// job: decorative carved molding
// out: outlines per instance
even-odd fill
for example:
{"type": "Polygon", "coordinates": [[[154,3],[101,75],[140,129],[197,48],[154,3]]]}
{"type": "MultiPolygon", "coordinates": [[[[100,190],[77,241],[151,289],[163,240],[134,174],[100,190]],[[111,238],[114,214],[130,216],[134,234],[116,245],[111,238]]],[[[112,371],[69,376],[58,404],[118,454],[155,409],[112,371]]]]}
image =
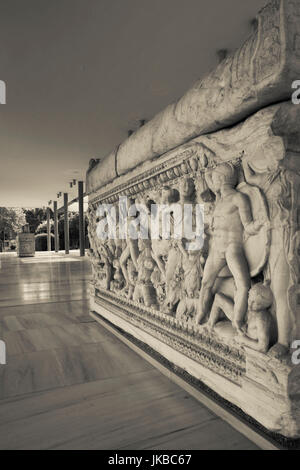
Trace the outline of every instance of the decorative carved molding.
{"type": "Polygon", "coordinates": [[[95,295],[95,302],[108,308],[113,308],[115,312],[126,320],[158,338],[163,342],[194,360],[204,366],[222,375],[235,383],[239,384],[241,376],[245,374],[245,356],[238,348],[220,343],[212,333],[208,334],[202,331],[199,327],[179,321],[172,317],[160,313],[153,308],[148,308],[138,303],[119,297],[113,293],[96,288],[95,295]]]}

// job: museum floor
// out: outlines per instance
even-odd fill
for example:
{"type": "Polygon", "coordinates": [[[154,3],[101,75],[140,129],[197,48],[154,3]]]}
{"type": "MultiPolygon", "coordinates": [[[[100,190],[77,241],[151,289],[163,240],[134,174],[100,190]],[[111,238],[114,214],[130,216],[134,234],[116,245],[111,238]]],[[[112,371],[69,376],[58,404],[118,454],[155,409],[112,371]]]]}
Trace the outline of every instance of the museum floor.
{"type": "Polygon", "coordinates": [[[34,258],[18,259],[15,254],[1,254],[0,301],[0,339],[5,340],[7,351],[7,365],[0,365],[0,449],[240,449],[258,449],[255,445],[178,387],[89,316],[88,285],[90,274],[89,261],[79,257],[77,252],[72,252],[69,256],[41,253],[34,258]]]}

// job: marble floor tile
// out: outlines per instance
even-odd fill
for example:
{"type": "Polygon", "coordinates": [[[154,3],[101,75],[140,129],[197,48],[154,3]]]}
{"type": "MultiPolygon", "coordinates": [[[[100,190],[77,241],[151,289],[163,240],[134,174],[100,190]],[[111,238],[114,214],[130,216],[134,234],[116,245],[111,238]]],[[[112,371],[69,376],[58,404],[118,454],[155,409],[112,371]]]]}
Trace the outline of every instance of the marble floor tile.
{"type": "Polygon", "coordinates": [[[0,255],[0,338],[5,340],[7,349],[7,364],[0,367],[0,449],[216,449],[256,449],[256,446],[169,380],[89,316],[88,287],[91,272],[89,262],[75,254],[69,257],[43,253],[28,261],[21,260],[14,256],[0,255]]]}

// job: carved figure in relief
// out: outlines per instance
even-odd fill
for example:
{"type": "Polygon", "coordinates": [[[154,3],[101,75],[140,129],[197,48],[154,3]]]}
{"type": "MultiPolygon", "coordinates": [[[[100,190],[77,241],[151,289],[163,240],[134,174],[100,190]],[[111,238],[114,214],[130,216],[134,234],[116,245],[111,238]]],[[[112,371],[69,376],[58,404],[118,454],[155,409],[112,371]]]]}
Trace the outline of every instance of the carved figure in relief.
{"type": "Polygon", "coordinates": [[[110,291],[111,282],[113,278],[113,262],[114,258],[113,254],[109,245],[106,241],[100,240],[97,237],[96,244],[97,250],[99,257],[99,263],[103,265],[102,275],[101,276],[101,280],[104,280],[105,284],[105,288],[110,291]]]}
{"type": "Polygon", "coordinates": [[[213,170],[209,187],[213,189],[216,195],[216,200],[213,218],[212,241],[204,270],[202,284],[199,299],[198,311],[195,319],[198,324],[208,315],[212,300],[212,290],[215,282],[222,269],[227,266],[233,277],[235,284],[234,307],[233,324],[235,328],[241,329],[247,309],[247,298],[250,285],[250,272],[244,249],[244,235],[256,234],[261,226],[261,220],[253,220],[249,198],[241,192],[236,190],[237,180],[237,171],[231,163],[222,163],[213,170]]]}
{"type": "MultiPolygon", "coordinates": [[[[199,288],[199,284],[201,268],[199,266],[200,250],[186,250],[186,244],[187,240],[183,237],[179,240],[172,240],[169,244],[168,258],[166,265],[166,300],[163,309],[165,313],[173,313],[173,308],[182,297],[185,286],[191,294],[191,298],[195,297],[195,293],[199,288]]],[[[179,184],[179,203],[182,207],[181,215],[184,215],[184,204],[195,205],[195,187],[194,180],[189,177],[184,177],[179,184]]],[[[184,228],[184,217],[181,221],[183,235],[185,233],[184,228]]],[[[184,299],[181,305],[182,308],[185,301],[184,299]]],[[[192,223],[193,228],[196,224],[192,223]]]]}
{"type": "Polygon", "coordinates": [[[162,311],[166,314],[173,315],[175,307],[177,306],[181,299],[181,288],[183,280],[183,274],[179,265],[173,274],[173,278],[169,280],[168,284],[166,284],[166,293],[165,300],[162,306],[162,311]]]}
{"type": "Polygon", "coordinates": [[[96,284],[97,274],[97,264],[96,251],[96,247],[94,239],[96,229],[94,217],[94,212],[91,207],[89,207],[87,212],[88,222],[88,237],[89,235],[90,248],[88,252],[88,255],[91,261],[92,273],[93,273],[92,282],[96,284]]]}
{"type": "Polygon", "coordinates": [[[113,267],[114,271],[113,278],[111,282],[111,290],[115,290],[113,291],[118,292],[124,287],[124,278],[121,269],[119,259],[115,257],[113,261],[113,267]]]}
{"type": "Polygon", "coordinates": [[[297,251],[292,241],[299,229],[299,221],[297,221],[297,212],[299,205],[296,200],[300,184],[300,179],[296,172],[286,169],[277,164],[279,151],[275,148],[273,153],[266,149],[259,155],[244,159],[243,166],[246,181],[261,188],[265,194],[269,209],[271,224],[271,243],[268,263],[264,271],[265,279],[269,280],[274,298],[273,313],[276,317],[278,334],[277,343],[270,349],[270,354],[279,358],[288,353],[291,340],[293,336],[293,329],[296,329],[299,306],[293,305],[293,299],[297,298],[295,294],[296,287],[299,282],[299,276],[294,275],[293,264],[297,256],[297,251]]]}
{"type": "Polygon", "coordinates": [[[138,277],[135,265],[131,259],[128,259],[127,264],[126,270],[128,277],[128,282],[127,286],[125,286],[124,290],[125,290],[127,297],[130,301],[133,297],[134,290],[136,285],[137,277],[138,277]]]}
{"type": "MultiPolygon", "coordinates": [[[[157,294],[158,301],[161,307],[160,307],[165,313],[169,313],[169,309],[167,307],[167,298],[169,294],[170,284],[173,271],[170,268],[170,263],[167,261],[172,259],[172,253],[170,258],[170,254],[173,249],[172,240],[167,240],[160,238],[158,239],[152,239],[152,257],[156,263],[156,267],[153,273],[153,279],[157,294]]],[[[156,198],[161,205],[165,205],[168,209],[169,205],[176,201],[178,197],[178,191],[168,186],[164,186],[161,191],[160,195],[156,198]]],[[[171,232],[173,225],[173,218],[171,213],[170,217],[171,227],[171,232]]],[[[175,263],[178,263],[178,258],[176,258],[175,263]]],[[[162,213],[160,217],[164,217],[162,213]]],[[[162,237],[161,232],[159,237],[162,237]]]]}
{"type": "Polygon", "coordinates": [[[185,242],[182,239],[177,245],[181,253],[182,257],[182,268],[184,275],[183,290],[187,297],[193,298],[198,295],[201,285],[201,279],[203,275],[203,270],[202,266],[205,262],[205,260],[199,251],[190,250],[186,250],[184,247],[185,242]]]}
{"type": "Polygon", "coordinates": [[[272,317],[268,310],[271,306],[273,301],[273,296],[269,287],[262,284],[263,283],[258,283],[251,288],[249,292],[248,303],[248,309],[246,323],[241,332],[239,332],[238,341],[241,344],[262,352],[267,352],[269,348],[272,335],[272,317]]]}
{"type": "Polygon", "coordinates": [[[120,285],[120,279],[114,279],[115,270],[114,263],[114,259],[118,257],[121,249],[117,240],[106,240],[100,239],[97,235],[97,223],[99,219],[96,214],[96,209],[91,206],[88,211],[88,221],[89,219],[88,231],[90,243],[90,252],[92,264],[92,269],[95,276],[96,283],[100,283],[104,288],[108,290],[112,287],[116,288],[117,285],[120,285]]]}
{"type": "Polygon", "coordinates": [[[184,177],[180,182],[179,186],[180,202],[181,204],[190,203],[194,202],[195,198],[195,186],[193,178],[189,177],[184,177]]]}
{"type": "Polygon", "coordinates": [[[181,272],[180,298],[176,310],[176,318],[182,320],[186,320],[194,318],[197,310],[197,307],[199,292],[201,285],[201,281],[203,274],[203,264],[206,262],[200,251],[188,250],[185,249],[185,240],[181,239],[177,244],[181,257],[180,267],[179,271],[181,272]]]}
{"type": "Polygon", "coordinates": [[[140,253],[138,257],[137,264],[137,269],[138,275],[135,290],[134,288],[133,299],[135,301],[144,303],[148,307],[157,304],[156,292],[152,283],[151,278],[154,269],[156,264],[152,256],[151,240],[145,239],[147,240],[139,239],[138,242],[138,246],[140,253]]]}
{"type": "MultiPolygon", "coordinates": [[[[152,238],[152,249],[156,257],[160,259],[160,260],[164,265],[164,257],[168,257],[170,249],[170,240],[162,239],[162,235],[161,224],[160,225],[160,238],[158,239],[152,238]]],[[[168,186],[163,186],[163,187],[159,196],[157,196],[158,203],[163,206],[166,206],[168,211],[169,205],[176,201],[176,191],[168,186]]],[[[172,213],[170,217],[171,225],[171,231],[173,226],[172,213]]],[[[149,221],[149,227],[151,224],[149,221]]],[[[163,214],[160,215],[163,217],[163,214]]]]}
{"type": "Polygon", "coordinates": [[[157,301],[159,305],[159,306],[163,305],[166,296],[165,291],[165,275],[163,274],[162,273],[161,269],[156,266],[153,271],[151,277],[151,281],[155,289],[156,293],[157,301]]]}
{"type": "Polygon", "coordinates": [[[120,259],[120,265],[126,284],[125,289],[129,289],[131,284],[131,283],[128,272],[127,267],[128,260],[131,260],[136,270],[138,270],[138,264],[137,264],[139,253],[138,244],[138,240],[133,240],[135,239],[128,238],[127,243],[121,254],[120,259]]]}
{"type": "MultiPolygon", "coordinates": [[[[245,323],[237,333],[235,340],[241,344],[261,352],[267,352],[269,348],[271,339],[273,335],[273,323],[271,313],[267,310],[272,304],[273,300],[273,296],[270,288],[262,283],[257,283],[250,289],[248,297],[248,310],[245,319],[245,323]]],[[[209,319],[206,326],[212,330],[218,322],[227,317],[231,322],[234,317],[234,303],[232,299],[218,292],[215,296],[209,319]]]]}
{"type": "Polygon", "coordinates": [[[156,264],[152,273],[151,277],[151,281],[155,289],[158,304],[161,306],[164,304],[166,296],[166,281],[165,262],[166,256],[162,257],[158,256],[156,252],[153,249],[153,240],[152,243],[152,248],[151,253],[152,257],[156,264]]]}

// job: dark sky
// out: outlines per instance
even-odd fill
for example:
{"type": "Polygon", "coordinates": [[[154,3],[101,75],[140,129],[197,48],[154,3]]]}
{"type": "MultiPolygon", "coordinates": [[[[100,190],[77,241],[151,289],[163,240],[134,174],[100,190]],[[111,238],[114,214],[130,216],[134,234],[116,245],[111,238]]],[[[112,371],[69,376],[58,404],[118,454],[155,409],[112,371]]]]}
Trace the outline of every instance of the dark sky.
{"type": "Polygon", "coordinates": [[[250,21],[264,4],[265,0],[11,0],[0,0],[0,79],[5,81],[7,86],[7,105],[0,105],[1,161],[0,192],[0,206],[40,206],[55,198],[58,191],[66,191],[72,178],[83,177],[90,158],[104,156],[126,137],[128,129],[136,127],[139,119],[149,119],[168,104],[181,96],[193,82],[207,73],[217,64],[216,50],[225,48],[234,49],[240,46],[250,33],[250,21]]]}

